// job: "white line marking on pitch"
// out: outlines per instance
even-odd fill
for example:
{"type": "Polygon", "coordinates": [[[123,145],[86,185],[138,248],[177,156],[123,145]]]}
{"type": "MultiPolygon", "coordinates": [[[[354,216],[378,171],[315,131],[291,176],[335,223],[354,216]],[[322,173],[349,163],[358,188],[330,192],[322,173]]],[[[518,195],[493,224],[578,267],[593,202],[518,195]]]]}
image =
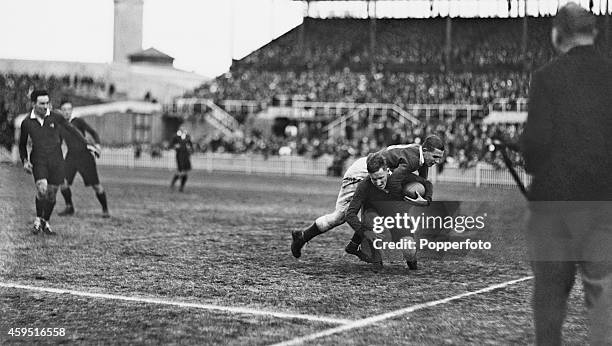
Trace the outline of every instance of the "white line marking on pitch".
{"type": "Polygon", "coordinates": [[[533,278],[533,275],[521,278],[494,285],[479,290],[461,294],[451,297],[438,300],[415,305],[401,309],[363,319],[354,321],[343,325],[316,333],[296,338],[272,345],[273,346],[285,346],[301,344],[308,341],[354,329],[363,327],[408,313],[434,306],[439,305],[470,296],[488,292],[521,282],[529,280],[533,278]]]}
{"type": "Polygon", "coordinates": [[[270,316],[285,319],[298,319],[335,324],[345,324],[353,322],[352,320],[334,318],[311,315],[287,313],[242,307],[232,307],[207,304],[189,303],[185,302],[165,300],[156,298],[136,297],[99,293],[60,289],[47,287],[40,287],[0,282],[0,287],[21,289],[60,294],[69,294],[78,296],[116,300],[154,304],[176,306],[186,308],[194,308],[208,310],[214,310],[232,313],[266,316],[270,316]]]}

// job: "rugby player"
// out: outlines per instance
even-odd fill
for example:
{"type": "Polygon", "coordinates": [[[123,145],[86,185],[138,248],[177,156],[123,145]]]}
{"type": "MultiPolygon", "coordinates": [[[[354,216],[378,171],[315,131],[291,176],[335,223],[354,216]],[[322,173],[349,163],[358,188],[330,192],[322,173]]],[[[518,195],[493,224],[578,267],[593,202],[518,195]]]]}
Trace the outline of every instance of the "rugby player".
{"type": "Polygon", "coordinates": [[[49,221],[55,204],[58,187],[63,181],[65,177],[65,166],[61,146],[60,129],[64,129],[75,136],[76,140],[85,144],[85,140],[78,131],[67,122],[62,115],[50,109],[50,100],[48,92],[44,90],[34,90],[30,95],[32,110],[29,116],[24,119],[20,127],[19,150],[21,161],[26,172],[33,174],[37,192],[35,200],[36,216],[33,227],[33,233],[43,232],[51,235],[55,234],[50,227],[49,221]],[[27,144],[30,137],[33,145],[28,156],[27,144]]]}
{"type": "Polygon", "coordinates": [[[171,143],[176,152],[177,171],[174,175],[171,181],[171,188],[173,189],[175,184],[179,179],[181,180],[180,184],[179,191],[183,193],[188,176],[188,171],[191,170],[191,165],[190,156],[193,151],[193,147],[190,136],[185,130],[181,128],[177,132],[171,143]]]}
{"type": "MultiPolygon", "coordinates": [[[[348,253],[357,255],[362,260],[382,265],[382,260],[367,257],[359,248],[364,236],[364,232],[371,229],[370,221],[365,215],[367,210],[374,212],[378,215],[390,215],[397,211],[406,210],[406,204],[400,201],[414,202],[411,198],[404,195],[402,186],[410,182],[420,182],[425,188],[424,199],[431,203],[433,192],[433,185],[425,179],[412,173],[406,165],[401,165],[390,174],[383,153],[379,152],[367,156],[366,164],[369,177],[358,184],[345,216],[346,221],[355,232],[352,239],[346,247],[348,253]],[[364,216],[360,221],[358,214],[363,208],[364,216]],[[401,202],[399,203],[389,203],[387,202],[401,202]]],[[[405,258],[408,267],[412,270],[417,269],[416,257],[405,258]]],[[[392,236],[395,240],[395,232],[391,230],[392,236]]]]}
{"type": "Polygon", "coordinates": [[[66,216],[73,215],[75,211],[74,205],[72,199],[71,187],[77,172],[80,174],[86,187],[92,187],[99,202],[102,208],[102,216],[106,218],[110,217],[108,209],[106,193],[100,183],[95,160],[94,155],[99,156],[100,152],[100,139],[98,133],[86,123],[83,119],[73,116],[73,108],[72,103],[68,100],[62,100],[60,104],[60,110],[64,117],[72,126],[78,130],[84,139],[89,132],[95,143],[93,146],[83,142],[73,134],[62,130],[61,135],[65,142],[68,149],[65,159],[65,165],[66,175],[65,180],[61,186],[61,193],[65,201],[66,209],[57,214],[60,216],[66,216]]]}
{"type": "MultiPolygon", "coordinates": [[[[342,184],[337,198],[335,210],[331,213],[318,218],[307,229],[292,232],[292,240],[291,249],[293,256],[297,258],[301,257],[301,250],[304,245],[313,238],[330,230],[344,223],[346,211],[352,199],[358,184],[368,176],[366,158],[362,157],[353,163],[347,170],[342,180],[342,184]]],[[[425,139],[422,146],[415,144],[390,146],[378,152],[385,158],[388,168],[393,170],[403,164],[409,172],[417,171],[422,178],[427,179],[429,167],[440,162],[444,154],[444,143],[438,136],[432,135],[425,139]]],[[[430,203],[420,195],[411,202],[424,205],[430,203]]],[[[360,256],[356,249],[347,246],[346,251],[351,254],[360,256]]]]}

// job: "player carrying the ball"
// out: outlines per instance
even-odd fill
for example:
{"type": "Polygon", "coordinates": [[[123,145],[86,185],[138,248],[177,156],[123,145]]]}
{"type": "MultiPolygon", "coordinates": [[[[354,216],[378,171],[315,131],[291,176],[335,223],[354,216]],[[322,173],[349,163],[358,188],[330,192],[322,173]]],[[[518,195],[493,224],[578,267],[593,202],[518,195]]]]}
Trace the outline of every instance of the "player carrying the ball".
{"type": "MultiPolygon", "coordinates": [[[[428,205],[432,200],[433,192],[433,184],[421,176],[413,174],[406,165],[401,165],[391,173],[383,155],[379,152],[367,156],[366,163],[369,178],[362,181],[358,184],[353,197],[346,212],[345,218],[347,222],[355,232],[351,240],[346,247],[346,251],[357,256],[364,261],[381,265],[383,261],[375,256],[369,257],[362,252],[359,247],[363,240],[365,232],[372,230],[372,214],[379,216],[391,215],[406,210],[406,205],[405,201],[411,204],[424,205],[414,200],[421,199],[426,200],[428,205]],[[425,189],[423,197],[416,192],[416,199],[405,195],[404,186],[413,182],[417,182],[423,185],[425,189]],[[358,218],[359,210],[363,210],[362,219],[358,218]]],[[[407,258],[404,252],[404,259],[411,270],[417,269],[416,253],[412,253],[407,258]]],[[[396,239],[396,232],[391,230],[392,237],[396,239]]]]}
{"type": "MultiPolygon", "coordinates": [[[[304,245],[313,238],[330,230],[344,223],[346,211],[352,199],[358,184],[368,176],[366,158],[362,157],[354,162],[345,172],[337,199],[335,209],[332,213],[324,215],[318,218],[305,230],[292,232],[292,240],[291,249],[293,256],[297,258],[301,257],[301,250],[304,245]]],[[[422,146],[415,144],[390,146],[378,152],[384,157],[388,168],[393,170],[403,164],[409,172],[417,171],[422,178],[427,179],[429,167],[440,162],[444,154],[444,143],[438,136],[432,135],[426,138],[422,146]]],[[[358,256],[362,256],[357,248],[349,244],[345,249],[347,253],[358,256]]],[[[430,202],[418,195],[412,202],[426,205],[430,202]]]]}

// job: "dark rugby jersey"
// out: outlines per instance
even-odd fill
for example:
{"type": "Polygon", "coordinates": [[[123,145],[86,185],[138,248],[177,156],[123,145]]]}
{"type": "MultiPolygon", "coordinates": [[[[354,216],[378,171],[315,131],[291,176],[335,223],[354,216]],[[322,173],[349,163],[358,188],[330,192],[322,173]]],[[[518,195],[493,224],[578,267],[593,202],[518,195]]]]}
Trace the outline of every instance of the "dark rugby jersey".
{"type": "Polygon", "coordinates": [[[61,134],[62,137],[66,143],[69,152],[88,152],[87,146],[87,142],[82,139],[86,137],[87,132],[93,137],[95,143],[98,144],[100,143],[100,139],[98,133],[86,123],[83,119],[79,118],[72,118],[69,123],[74,127],[80,132],[81,136],[77,136],[74,134],[66,130],[62,129],[61,134]]]}
{"type": "Polygon", "coordinates": [[[176,135],[172,140],[171,144],[175,149],[177,154],[190,154],[193,150],[193,146],[189,135],[186,135],[184,138],[178,135],[176,135]]]}
{"type": "Polygon", "coordinates": [[[28,137],[32,138],[32,149],[30,155],[30,162],[47,156],[56,157],[62,157],[60,133],[60,129],[64,129],[81,139],[84,143],[85,141],[77,129],[71,126],[63,116],[56,112],[51,111],[45,116],[42,126],[39,122],[37,117],[31,118],[32,113],[25,118],[21,125],[19,144],[19,151],[22,162],[28,157],[27,148],[28,137]]]}
{"type": "Polygon", "coordinates": [[[420,158],[419,145],[410,144],[408,145],[396,145],[388,147],[379,151],[385,158],[388,167],[392,170],[396,169],[398,166],[402,165],[406,166],[407,170],[411,172],[418,170],[420,176],[427,179],[428,175],[428,167],[420,162],[420,158]]]}
{"type": "Polygon", "coordinates": [[[433,185],[428,181],[423,178],[412,173],[406,165],[401,165],[389,176],[384,190],[379,189],[372,183],[371,179],[367,178],[360,182],[351,201],[346,213],[345,219],[355,232],[362,234],[366,230],[366,226],[358,216],[360,210],[363,206],[364,209],[373,208],[383,217],[387,212],[391,215],[395,212],[405,211],[411,206],[403,200],[403,193],[402,186],[409,182],[421,182],[425,187],[425,191],[424,198],[431,201],[433,193],[433,185]]]}
{"type": "Polygon", "coordinates": [[[367,230],[363,220],[359,219],[358,214],[361,208],[373,208],[380,214],[384,216],[385,212],[406,210],[409,206],[403,199],[403,191],[402,186],[409,182],[421,182],[425,187],[425,191],[424,198],[431,201],[433,193],[433,184],[420,176],[413,174],[408,166],[401,165],[388,177],[387,184],[384,190],[379,189],[372,183],[371,179],[367,178],[360,182],[346,212],[346,221],[352,227],[354,231],[361,234],[367,230]],[[387,202],[395,202],[393,205],[387,202]]]}

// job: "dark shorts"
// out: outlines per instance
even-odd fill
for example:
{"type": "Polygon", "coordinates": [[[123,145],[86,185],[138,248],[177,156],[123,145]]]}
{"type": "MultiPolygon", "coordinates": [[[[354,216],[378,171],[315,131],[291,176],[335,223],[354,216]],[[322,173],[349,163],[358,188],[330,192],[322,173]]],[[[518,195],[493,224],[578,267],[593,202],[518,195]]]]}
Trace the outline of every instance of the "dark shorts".
{"type": "Polygon", "coordinates": [[[176,157],[177,163],[177,167],[178,171],[187,171],[191,170],[191,164],[190,157],[189,153],[177,152],[176,157]]]}
{"type": "Polygon", "coordinates": [[[80,174],[86,186],[99,185],[99,179],[95,159],[89,152],[75,153],[68,152],[68,153],[65,159],[66,171],[66,180],[70,186],[74,181],[77,172],[80,174]]]}
{"type": "Polygon", "coordinates": [[[60,156],[53,155],[55,156],[44,157],[40,157],[32,160],[33,169],[32,170],[35,182],[46,178],[48,185],[60,185],[63,183],[65,175],[65,166],[64,159],[60,156]]]}

